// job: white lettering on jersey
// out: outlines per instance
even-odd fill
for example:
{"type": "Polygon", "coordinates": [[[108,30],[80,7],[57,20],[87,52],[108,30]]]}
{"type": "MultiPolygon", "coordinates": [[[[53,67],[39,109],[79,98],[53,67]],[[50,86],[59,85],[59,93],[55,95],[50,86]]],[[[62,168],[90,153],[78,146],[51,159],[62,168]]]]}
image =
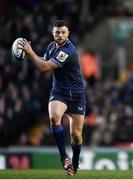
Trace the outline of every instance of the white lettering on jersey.
{"type": "Polygon", "coordinates": [[[66,53],[62,51],[60,51],[56,57],[58,61],[63,62],[66,60],[69,55],[66,53]]]}

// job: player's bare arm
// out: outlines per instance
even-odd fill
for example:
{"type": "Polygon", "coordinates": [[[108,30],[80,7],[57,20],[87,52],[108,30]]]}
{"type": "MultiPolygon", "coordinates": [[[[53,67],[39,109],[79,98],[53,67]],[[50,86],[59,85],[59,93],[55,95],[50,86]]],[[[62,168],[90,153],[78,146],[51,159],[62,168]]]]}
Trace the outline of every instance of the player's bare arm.
{"type": "Polygon", "coordinates": [[[48,61],[43,60],[41,56],[40,58],[33,50],[29,42],[25,39],[24,40],[19,42],[19,48],[24,50],[26,54],[26,55],[34,64],[41,72],[45,72],[53,70],[57,68],[58,66],[50,60],[48,61]]]}

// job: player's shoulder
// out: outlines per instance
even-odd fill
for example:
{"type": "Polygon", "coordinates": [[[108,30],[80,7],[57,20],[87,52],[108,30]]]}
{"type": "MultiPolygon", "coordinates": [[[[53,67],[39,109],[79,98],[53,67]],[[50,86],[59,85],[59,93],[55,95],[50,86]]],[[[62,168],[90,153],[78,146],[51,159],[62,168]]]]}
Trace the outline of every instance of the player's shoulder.
{"type": "Polygon", "coordinates": [[[74,44],[69,40],[68,40],[64,46],[62,48],[63,51],[70,53],[75,53],[76,52],[76,48],[74,44]]]}
{"type": "Polygon", "coordinates": [[[47,49],[49,49],[55,45],[55,41],[53,41],[49,43],[47,47],[49,48],[47,49]]]}
{"type": "Polygon", "coordinates": [[[64,44],[66,45],[62,46],[62,49],[71,51],[76,50],[76,48],[74,44],[69,40],[64,44]]]}
{"type": "Polygon", "coordinates": [[[73,42],[69,40],[68,40],[65,45],[65,47],[72,48],[76,48],[73,42]]]}

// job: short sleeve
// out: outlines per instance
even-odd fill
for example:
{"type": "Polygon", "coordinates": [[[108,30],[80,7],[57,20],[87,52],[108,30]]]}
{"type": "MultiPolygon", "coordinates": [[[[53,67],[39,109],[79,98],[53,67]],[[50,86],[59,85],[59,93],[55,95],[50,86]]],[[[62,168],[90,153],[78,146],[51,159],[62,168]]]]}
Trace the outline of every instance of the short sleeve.
{"type": "Polygon", "coordinates": [[[44,55],[43,57],[45,60],[49,60],[49,55],[48,50],[47,50],[44,55]]]}
{"type": "Polygon", "coordinates": [[[70,54],[67,54],[69,53],[62,50],[59,51],[55,54],[57,55],[55,55],[51,58],[51,62],[52,61],[60,67],[63,67],[65,63],[69,60],[70,54]]]}

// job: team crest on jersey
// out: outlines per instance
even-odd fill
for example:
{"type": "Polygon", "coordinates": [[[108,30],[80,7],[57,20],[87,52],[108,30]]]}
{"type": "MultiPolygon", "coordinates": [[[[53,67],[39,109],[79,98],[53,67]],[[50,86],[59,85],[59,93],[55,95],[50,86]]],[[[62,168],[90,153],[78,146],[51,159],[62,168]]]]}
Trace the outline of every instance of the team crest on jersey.
{"type": "Polygon", "coordinates": [[[66,53],[62,51],[60,51],[56,57],[60,62],[64,62],[67,58],[69,55],[66,53]]]}

